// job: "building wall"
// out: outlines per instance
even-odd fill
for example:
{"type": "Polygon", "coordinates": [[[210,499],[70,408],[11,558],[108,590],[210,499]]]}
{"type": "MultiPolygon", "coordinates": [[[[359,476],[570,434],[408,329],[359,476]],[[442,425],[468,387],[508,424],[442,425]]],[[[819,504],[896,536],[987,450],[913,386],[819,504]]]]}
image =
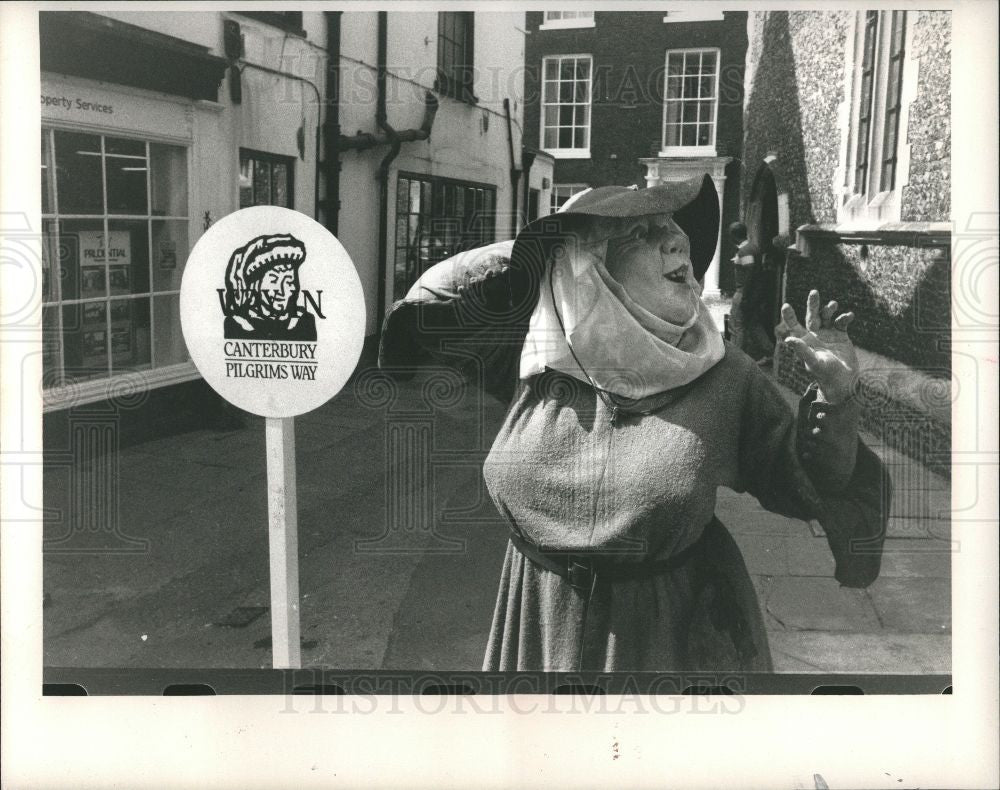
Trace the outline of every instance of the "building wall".
{"type": "MultiPolygon", "coordinates": [[[[839,197],[838,180],[844,124],[846,46],[851,12],[754,12],[748,26],[750,41],[747,70],[746,131],[744,150],[748,177],[743,180],[743,202],[749,201],[752,180],[769,155],[777,157],[770,166],[788,199],[791,230],[806,224],[836,224],[839,197]]],[[[851,334],[862,347],[937,375],[947,375],[950,368],[947,346],[950,296],[950,262],[945,250],[927,247],[917,240],[911,245],[811,243],[808,259],[792,255],[787,268],[787,299],[797,307],[803,306],[808,289],[816,287],[859,315],[851,334]]],[[[950,165],[950,15],[946,12],[910,12],[909,23],[914,26],[911,56],[918,58],[916,96],[910,108],[907,134],[899,143],[910,145],[908,184],[902,190],[901,221],[942,222],[949,221],[950,165]]]]}
{"type": "MultiPolygon", "coordinates": [[[[77,77],[43,73],[43,93],[79,95],[115,106],[115,114],[76,119],[71,112],[43,105],[43,122],[67,128],[156,139],[158,134],[188,148],[187,240],[177,251],[177,288],[187,255],[209,225],[239,208],[240,148],[288,157],[294,170],[292,207],[323,222],[326,218],[317,201],[325,198],[325,182],[317,173],[328,69],[325,14],[319,11],[302,12],[301,31],[291,32],[238,13],[210,11],[139,12],[114,10],[100,15],[205,48],[217,58],[224,58],[224,25],[228,19],[239,24],[243,40],[241,103],[231,100],[229,72],[221,81],[216,100],[196,100],[77,77]],[[158,129],[155,118],[165,119],[158,129]]],[[[522,143],[524,34],[522,13],[477,13],[475,19],[476,104],[438,95],[440,106],[429,141],[404,143],[390,171],[386,272],[379,271],[378,248],[379,192],[375,174],[389,147],[384,144],[363,152],[341,151],[339,236],[358,269],[366,298],[369,336],[382,324],[377,309],[378,279],[392,270],[396,178],[403,171],[470,181],[496,187],[496,238],[508,238],[516,231],[511,180],[511,148],[519,168],[522,143]],[[504,99],[510,100],[510,138],[504,99]]],[[[424,94],[434,88],[437,60],[437,13],[388,12],[388,120],[399,131],[419,126],[424,114],[424,94]]],[[[378,133],[376,118],[377,12],[347,12],[341,18],[340,122],[343,134],[378,133]]],[[[167,371],[143,371],[140,387],[149,388],[198,378],[197,370],[187,361],[167,371]]],[[[92,400],[110,391],[108,378],[72,391],[75,399],[92,400]]],[[[49,406],[62,408],[54,391],[49,406]]],[[[184,355],[178,322],[174,333],[184,355]]]]}
{"type": "MultiPolygon", "coordinates": [[[[555,184],[584,183],[593,186],[616,184],[645,186],[646,169],[638,159],[659,155],[663,134],[663,77],[667,49],[718,47],[721,51],[716,154],[735,158],[726,169],[727,178],[723,206],[723,225],[739,219],[740,170],[743,136],[743,82],[747,40],[746,13],[726,12],[722,21],[664,22],[664,12],[619,12],[596,12],[594,28],[538,30],[543,18],[542,12],[527,12],[525,140],[529,147],[540,148],[541,63],[545,55],[580,53],[593,55],[594,73],[590,159],[555,159],[555,184]]],[[[724,233],[722,256],[722,284],[724,291],[733,287],[729,260],[736,251],[724,233]]]]}

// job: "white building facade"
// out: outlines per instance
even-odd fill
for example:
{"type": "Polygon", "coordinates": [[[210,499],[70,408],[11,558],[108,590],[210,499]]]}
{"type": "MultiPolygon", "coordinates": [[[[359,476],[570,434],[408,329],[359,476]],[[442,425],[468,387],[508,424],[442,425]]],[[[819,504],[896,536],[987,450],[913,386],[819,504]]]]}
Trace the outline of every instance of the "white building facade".
{"type": "Polygon", "coordinates": [[[377,333],[383,312],[427,266],[463,248],[510,237],[517,230],[518,197],[528,193],[520,178],[524,46],[523,13],[303,12],[100,12],[42,12],[40,20],[43,220],[47,249],[43,266],[44,396],[47,411],[104,400],[126,391],[149,391],[199,378],[182,340],[178,309],[180,282],[190,250],[211,223],[244,206],[280,204],[312,216],[335,232],[352,257],[364,286],[369,336],[377,333]]]}

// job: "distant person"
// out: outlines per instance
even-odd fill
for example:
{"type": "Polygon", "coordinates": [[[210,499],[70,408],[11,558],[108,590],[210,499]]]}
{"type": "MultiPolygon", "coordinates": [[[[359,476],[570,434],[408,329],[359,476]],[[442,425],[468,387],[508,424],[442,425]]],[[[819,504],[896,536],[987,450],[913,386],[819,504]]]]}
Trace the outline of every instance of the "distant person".
{"type": "Polygon", "coordinates": [[[743,222],[733,222],[728,229],[730,237],[738,247],[734,257],[736,288],[730,311],[731,343],[765,367],[771,363],[775,338],[768,332],[768,307],[769,301],[768,284],[759,250],[748,238],[747,227],[743,222]]]}

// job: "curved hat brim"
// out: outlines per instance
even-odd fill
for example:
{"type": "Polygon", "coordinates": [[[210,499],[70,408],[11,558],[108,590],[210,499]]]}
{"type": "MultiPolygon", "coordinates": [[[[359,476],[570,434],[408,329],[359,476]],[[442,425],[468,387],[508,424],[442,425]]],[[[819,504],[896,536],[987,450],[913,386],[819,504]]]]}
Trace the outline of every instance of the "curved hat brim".
{"type": "Polygon", "coordinates": [[[621,218],[670,215],[689,237],[691,259],[695,278],[701,280],[713,260],[719,236],[720,216],[718,193],[710,176],[706,176],[640,189],[618,186],[598,187],[577,199],[568,210],[538,218],[524,227],[518,235],[511,253],[511,270],[515,278],[521,281],[515,302],[530,313],[538,297],[538,287],[551,244],[574,232],[574,226],[589,217],[621,218]]]}

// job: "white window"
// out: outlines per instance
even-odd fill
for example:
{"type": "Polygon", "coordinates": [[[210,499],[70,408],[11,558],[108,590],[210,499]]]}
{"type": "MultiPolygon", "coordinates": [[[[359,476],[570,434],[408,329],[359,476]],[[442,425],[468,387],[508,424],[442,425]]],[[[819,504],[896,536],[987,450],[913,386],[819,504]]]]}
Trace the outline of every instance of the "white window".
{"type": "Polygon", "coordinates": [[[663,20],[664,23],[698,22],[711,21],[721,21],[725,19],[722,11],[718,11],[698,9],[687,9],[689,10],[670,11],[665,13],[663,20]]]}
{"type": "MultiPolygon", "coordinates": [[[[52,128],[42,128],[41,174],[43,227],[43,373],[47,404],[58,405],[57,391],[90,380],[107,380],[119,375],[188,364],[189,357],[179,327],[179,289],[188,251],[188,150],[184,147],[131,138],[52,128]]],[[[101,387],[94,387],[93,397],[102,397],[101,387]]]]}
{"type": "Polygon", "coordinates": [[[542,149],[558,158],[590,158],[590,127],[592,72],[592,60],[590,55],[561,55],[543,58],[542,130],[542,149]]]}
{"type": "Polygon", "coordinates": [[[556,184],[551,187],[550,202],[550,213],[554,213],[558,211],[567,200],[574,195],[587,189],[589,187],[584,184],[556,184]]]}
{"type": "Polygon", "coordinates": [[[840,221],[864,221],[881,222],[898,220],[900,188],[908,177],[909,147],[905,143],[905,128],[915,80],[909,72],[912,66],[907,57],[908,46],[907,13],[900,11],[868,11],[857,13],[849,50],[848,77],[850,84],[850,117],[841,163],[843,197],[838,217],[840,221]]]}
{"type": "Polygon", "coordinates": [[[594,11],[545,11],[543,21],[540,30],[553,29],[577,28],[594,27],[594,11]]]}
{"type": "Polygon", "coordinates": [[[686,49],[667,51],[666,66],[663,138],[661,156],[715,156],[719,66],[720,54],[718,49],[686,49]]]}

